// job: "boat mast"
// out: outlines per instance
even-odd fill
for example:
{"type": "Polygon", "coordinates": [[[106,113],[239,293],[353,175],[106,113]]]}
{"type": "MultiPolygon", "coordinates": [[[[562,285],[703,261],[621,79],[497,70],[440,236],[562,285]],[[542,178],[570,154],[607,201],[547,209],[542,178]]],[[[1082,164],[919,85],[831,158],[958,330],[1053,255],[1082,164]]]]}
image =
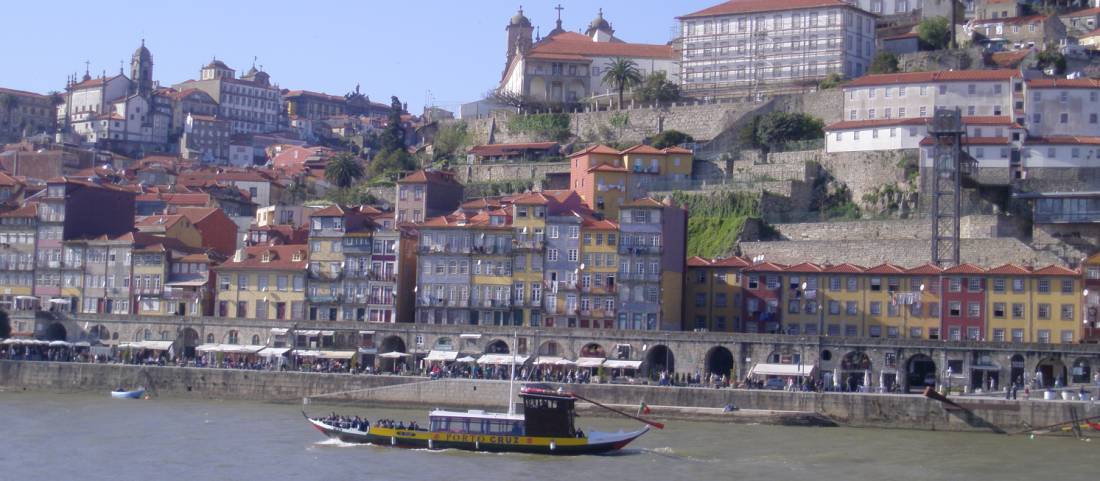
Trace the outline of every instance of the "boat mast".
{"type": "Polygon", "coordinates": [[[516,349],[518,345],[518,331],[514,331],[512,350],[511,371],[509,382],[509,389],[507,402],[508,404],[508,414],[511,415],[515,414],[514,400],[513,395],[513,389],[515,376],[516,354],[516,349]]]}

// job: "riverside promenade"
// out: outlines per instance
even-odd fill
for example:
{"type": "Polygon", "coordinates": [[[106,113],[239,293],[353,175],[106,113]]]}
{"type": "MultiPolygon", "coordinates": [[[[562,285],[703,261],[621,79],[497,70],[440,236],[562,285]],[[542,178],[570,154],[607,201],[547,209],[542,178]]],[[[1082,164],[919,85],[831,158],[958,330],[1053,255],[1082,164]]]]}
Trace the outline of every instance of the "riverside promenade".
{"type": "MultiPolygon", "coordinates": [[[[654,417],[703,419],[730,422],[751,422],[981,432],[1014,432],[1071,419],[1073,409],[1080,418],[1100,415],[1100,406],[1082,401],[1009,400],[971,397],[956,398],[965,411],[947,410],[939,403],[919,395],[812,392],[593,384],[564,385],[564,388],[599,402],[624,406],[638,406],[641,401],[652,407],[654,417]],[[723,406],[734,405],[740,410],[725,414],[723,406]]],[[[301,403],[305,397],[318,404],[352,404],[364,406],[443,406],[502,409],[508,392],[508,381],[455,379],[430,380],[422,377],[315,373],[31,361],[0,361],[0,395],[22,391],[73,392],[106,392],[120,385],[145,386],[152,396],[301,403]]]]}

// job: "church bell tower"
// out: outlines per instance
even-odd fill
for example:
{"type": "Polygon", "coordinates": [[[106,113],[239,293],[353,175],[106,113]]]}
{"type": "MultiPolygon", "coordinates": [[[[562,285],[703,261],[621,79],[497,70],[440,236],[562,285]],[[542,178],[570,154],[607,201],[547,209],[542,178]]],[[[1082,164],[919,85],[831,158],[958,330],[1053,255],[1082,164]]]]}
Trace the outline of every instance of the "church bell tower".
{"type": "Polygon", "coordinates": [[[131,83],[130,94],[139,94],[145,98],[152,93],[153,87],[153,61],[150,51],[145,47],[143,38],[140,47],[133,53],[131,64],[131,73],[130,77],[131,83]]]}
{"type": "Polygon", "coordinates": [[[506,74],[509,66],[518,52],[526,53],[532,47],[532,38],[533,28],[531,23],[528,18],[524,16],[522,7],[520,7],[516,15],[512,17],[506,29],[508,39],[507,43],[506,62],[502,76],[506,74]]]}

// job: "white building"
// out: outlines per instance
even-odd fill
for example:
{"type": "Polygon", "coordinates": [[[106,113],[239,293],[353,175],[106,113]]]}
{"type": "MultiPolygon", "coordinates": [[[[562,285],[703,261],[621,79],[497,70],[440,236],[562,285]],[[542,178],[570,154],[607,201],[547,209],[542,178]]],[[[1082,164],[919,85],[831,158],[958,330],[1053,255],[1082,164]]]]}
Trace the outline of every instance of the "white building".
{"type": "Polygon", "coordinates": [[[535,101],[550,102],[579,102],[594,95],[607,95],[613,93],[613,87],[602,82],[607,65],[618,57],[634,61],[643,77],[654,72],[664,72],[669,81],[677,83],[679,71],[673,49],[670,45],[660,45],[627,43],[614,36],[614,28],[603,18],[602,9],[583,34],[563,30],[559,16],[556,27],[545,37],[532,42],[532,26],[521,10],[511,20],[506,28],[508,39],[506,66],[498,90],[535,101]]]}
{"type": "Polygon", "coordinates": [[[682,51],[680,78],[683,92],[697,96],[731,96],[769,92],[798,91],[815,88],[818,82],[833,72],[849,79],[859,77],[867,71],[875,52],[875,24],[873,15],[841,0],[794,0],[775,3],[763,0],[734,0],[679,17],[682,51]]]}
{"type": "Polygon", "coordinates": [[[263,133],[272,132],[278,129],[279,114],[282,104],[279,87],[270,84],[270,76],[265,72],[257,70],[254,66],[238,79],[235,75],[235,71],[222,62],[215,59],[201,69],[199,80],[189,80],[175,86],[180,91],[193,88],[207,92],[219,105],[218,117],[229,122],[231,133],[263,133]]]}

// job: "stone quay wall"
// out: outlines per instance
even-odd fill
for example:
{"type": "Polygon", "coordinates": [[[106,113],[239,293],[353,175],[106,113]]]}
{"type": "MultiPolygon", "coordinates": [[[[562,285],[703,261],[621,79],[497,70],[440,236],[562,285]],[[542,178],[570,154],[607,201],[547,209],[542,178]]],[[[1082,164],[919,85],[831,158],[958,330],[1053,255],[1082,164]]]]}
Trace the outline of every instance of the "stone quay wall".
{"type": "MultiPolygon", "coordinates": [[[[782,223],[773,225],[786,240],[877,240],[920,239],[927,240],[931,238],[931,219],[922,217],[913,219],[896,219],[792,223],[782,223]]],[[[1014,218],[992,215],[970,215],[961,217],[960,228],[961,239],[988,239],[1002,237],[1024,237],[1028,231],[1014,218]]]]}
{"type": "Polygon", "coordinates": [[[531,162],[478,164],[457,166],[455,170],[457,179],[464,184],[476,182],[493,182],[517,180],[543,180],[547,174],[558,173],[569,174],[570,164],[564,161],[557,162],[531,162]]]}
{"type": "MultiPolygon", "coordinates": [[[[447,406],[488,408],[503,407],[509,388],[507,381],[467,380],[428,381],[424,378],[190,368],[68,363],[0,361],[0,387],[6,390],[28,390],[62,392],[105,392],[121,384],[145,385],[152,395],[206,399],[236,399],[267,402],[298,402],[309,396],[312,403],[352,402],[358,405],[447,406]]],[[[941,404],[918,395],[898,395],[823,393],[593,384],[562,386],[568,390],[602,403],[636,407],[642,401],[654,407],[654,417],[695,412],[709,413],[708,419],[716,419],[715,411],[730,403],[745,410],[760,410],[793,413],[814,413],[844,426],[930,430],[991,432],[997,429],[1009,432],[1066,421],[1072,417],[1071,410],[1076,410],[1079,417],[1100,415],[1100,407],[1086,402],[1062,401],[1013,401],[967,397],[957,399],[969,412],[947,411],[941,404]]],[[[738,417],[732,413],[727,420],[736,421],[738,417]]]]}

